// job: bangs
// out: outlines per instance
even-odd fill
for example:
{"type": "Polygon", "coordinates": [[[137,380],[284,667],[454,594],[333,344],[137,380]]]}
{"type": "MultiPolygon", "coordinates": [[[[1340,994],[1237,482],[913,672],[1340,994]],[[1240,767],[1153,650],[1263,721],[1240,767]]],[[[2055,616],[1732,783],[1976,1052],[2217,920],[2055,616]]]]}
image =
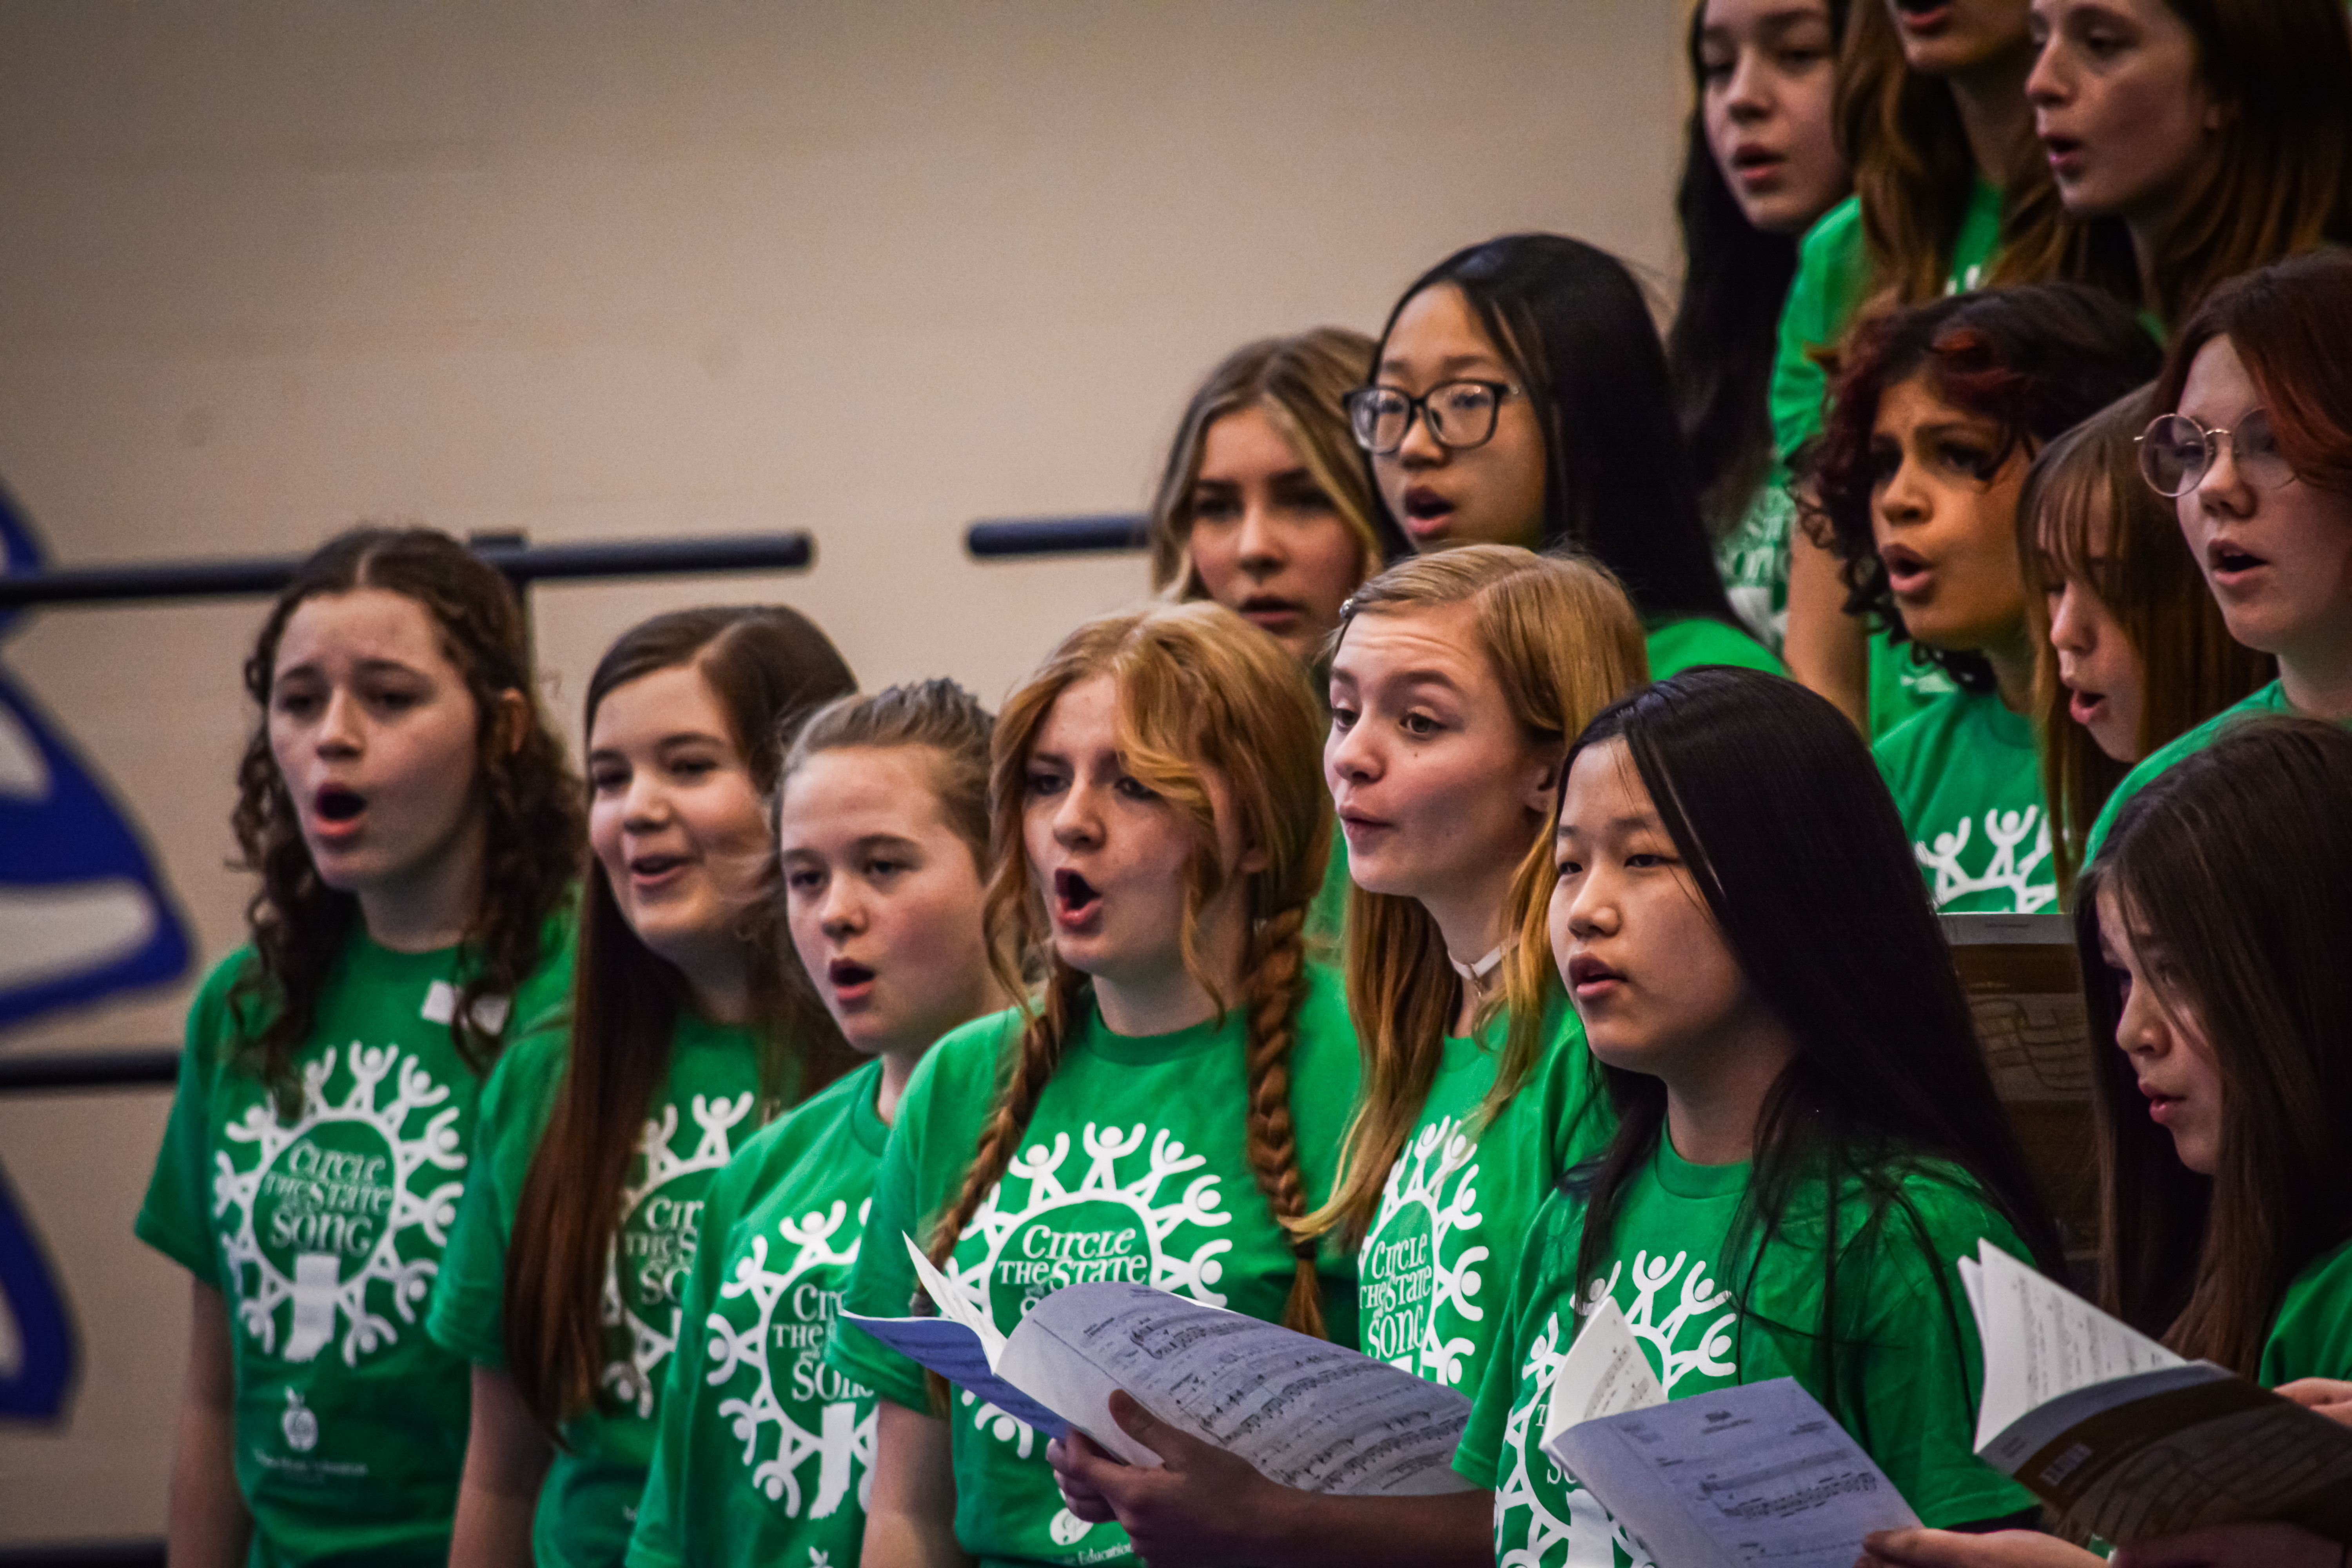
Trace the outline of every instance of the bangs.
{"type": "Polygon", "coordinates": [[[2088,584],[2139,645],[2139,611],[2173,598],[2179,587],[2177,571],[2149,569],[2158,563],[2172,566],[2165,552],[2179,553],[2172,512],[2145,484],[2137,470],[2137,437],[2147,420],[2148,401],[2146,388],[2136,390],[2053,438],[2037,457],[2020,496],[2021,540],[2028,570],[2052,589],[2069,577],[2088,584]]]}
{"type": "Polygon", "coordinates": [[[1139,656],[1146,650],[1130,643],[1103,673],[1110,676],[1118,700],[1114,722],[1120,761],[1129,774],[1181,810],[1213,844],[1215,835],[1213,804],[1202,774],[1211,765],[1204,742],[1212,738],[1197,696],[1171,659],[1139,656]]]}
{"type": "Polygon", "coordinates": [[[2111,609],[2129,575],[2124,569],[2127,548],[2123,529],[2115,524],[2119,498],[2106,468],[2086,443],[2052,450],[2060,461],[2036,467],[2039,479],[2030,496],[2032,560],[2045,586],[2053,589],[2067,577],[2088,583],[2111,609]]]}

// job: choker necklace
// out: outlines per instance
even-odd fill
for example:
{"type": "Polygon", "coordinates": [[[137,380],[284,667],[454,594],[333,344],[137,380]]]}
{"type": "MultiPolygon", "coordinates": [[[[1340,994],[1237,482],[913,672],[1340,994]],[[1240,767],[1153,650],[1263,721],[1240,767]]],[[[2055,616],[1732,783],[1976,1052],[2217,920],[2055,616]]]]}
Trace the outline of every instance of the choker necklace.
{"type": "Polygon", "coordinates": [[[1475,994],[1484,995],[1486,979],[1497,969],[1504,955],[1503,945],[1497,944],[1495,948],[1474,964],[1465,964],[1448,956],[1451,964],[1475,994]]]}

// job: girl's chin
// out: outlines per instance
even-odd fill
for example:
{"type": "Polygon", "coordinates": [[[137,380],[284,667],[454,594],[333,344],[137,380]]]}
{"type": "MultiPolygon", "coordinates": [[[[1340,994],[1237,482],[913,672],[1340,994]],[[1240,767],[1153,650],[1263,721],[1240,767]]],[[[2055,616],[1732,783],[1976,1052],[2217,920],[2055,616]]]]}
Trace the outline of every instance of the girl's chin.
{"type": "Polygon", "coordinates": [[[2104,722],[2085,726],[2086,731],[2100,752],[2111,761],[2128,767],[2143,760],[2145,753],[2137,747],[2137,736],[2122,732],[2117,724],[2104,722]]]}
{"type": "Polygon", "coordinates": [[[895,1054],[906,1054],[910,1047],[886,1029],[870,1026],[853,1027],[844,1023],[841,1032],[845,1042],[861,1057],[877,1058],[895,1054]]]}

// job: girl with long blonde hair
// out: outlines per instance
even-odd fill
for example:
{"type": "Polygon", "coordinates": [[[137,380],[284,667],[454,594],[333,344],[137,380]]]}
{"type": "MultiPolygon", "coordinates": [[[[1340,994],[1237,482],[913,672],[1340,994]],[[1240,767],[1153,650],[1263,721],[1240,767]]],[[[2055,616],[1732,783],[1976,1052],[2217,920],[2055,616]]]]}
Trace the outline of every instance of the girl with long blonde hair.
{"type": "MultiPolygon", "coordinates": [[[[1149,533],[1153,585],[1171,602],[1213,599],[1276,637],[1320,684],[1322,662],[1347,597],[1379,567],[1387,550],[1375,521],[1381,510],[1351,436],[1345,399],[1368,376],[1372,340],[1345,328],[1323,327],[1244,343],[1213,369],[1186,406],[1150,506],[1149,533]]],[[[1341,954],[1349,882],[1344,845],[1336,837],[1307,924],[1311,952],[1336,963],[1341,954]]]]}
{"type": "MultiPolygon", "coordinates": [[[[1003,707],[992,742],[993,847],[985,910],[1000,979],[1027,1001],[947,1035],[910,1076],[877,1179],[868,1235],[915,1237],[969,1300],[1010,1331],[1034,1300],[1081,1279],[1131,1279],[1349,1343],[1355,1333],[1351,1261],[1341,1248],[1302,1237],[1301,1221],[1328,1196],[1358,1073],[1339,978],[1307,962],[1303,928],[1325,862],[1330,819],[1316,774],[1320,711],[1298,666],[1278,644],[1216,605],[1194,603],[1102,617],[1075,630],[1003,707]]],[[[872,1565],[955,1561],[1133,1563],[1126,1538],[1063,1507],[1037,1432],[969,1394],[929,1384],[919,1369],[856,1330],[835,1324],[827,1362],[880,1396],[864,1563],[872,1565]]],[[[862,1247],[843,1307],[862,1315],[904,1314],[916,1287],[903,1246],[862,1247]]]]}
{"type": "Polygon", "coordinates": [[[1343,400],[1368,374],[1374,344],[1360,331],[1322,326],[1297,334],[1255,340],[1235,350],[1215,367],[1191,398],[1170,449],[1148,516],[1152,586],[1173,601],[1211,598],[1267,631],[1306,665],[1319,658],[1348,595],[1379,566],[1385,552],[1374,521],[1380,509],[1354,445],[1343,400]]]}
{"type": "MultiPolygon", "coordinates": [[[[1646,678],[1642,626],[1622,590],[1598,565],[1499,545],[1466,545],[1398,564],[1353,596],[1333,654],[1325,774],[1352,851],[1348,991],[1361,1049],[1363,1090],[1332,1197],[1305,1225],[1358,1257],[1358,1348],[1438,1384],[1474,1394],[1481,1383],[1507,1268],[1541,1196],[1609,1131],[1580,1030],[1549,958],[1545,921],[1554,877],[1548,830],[1566,744],[1595,713],[1646,678]]],[[[1170,1464],[1157,1471],[1118,1469],[1070,1442],[1064,1486],[1081,1514],[1116,1515],[1148,1557],[1284,1564],[1488,1561],[1485,1497],[1391,1500],[1313,1496],[1283,1488],[1172,1433],[1150,1440],[1170,1464]]]]}

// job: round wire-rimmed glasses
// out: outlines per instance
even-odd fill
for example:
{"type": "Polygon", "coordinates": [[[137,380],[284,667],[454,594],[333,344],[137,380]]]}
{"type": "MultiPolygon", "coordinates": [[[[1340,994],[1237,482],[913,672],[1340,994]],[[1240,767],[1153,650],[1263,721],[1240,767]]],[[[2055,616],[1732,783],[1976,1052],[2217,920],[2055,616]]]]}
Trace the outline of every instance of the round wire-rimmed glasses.
{"type": "Polygon", "coordinates": [[[1354,389],[1342,399],[1358,445],[1373,456],[1389,456],[1399,450],[1416,416],[1422,419],[1432,438],[1443,447],[1456,450],[1479,447],[1493,438],[1502,402],[1520,391],[1506,382],[1459,378],[1436,384],[1417,397],[1396,388],[1377,385],[1354,389]]]}
{"type": "Polygon", "coordinates": [[[2217,459],[2221,443],[2228,441],[2239,473],[2253,487],[2275,489],[2295,477],[2290,464],[2277,447],[2267,410],[2257,408],[2247,413],[2233,429],[2208,427],[2193,417],[2175,413],[2157,416],[2136,440],[2139,470],[2146,482],[2159,495],[2176,499],[2196,489],[2217,459]]]}

